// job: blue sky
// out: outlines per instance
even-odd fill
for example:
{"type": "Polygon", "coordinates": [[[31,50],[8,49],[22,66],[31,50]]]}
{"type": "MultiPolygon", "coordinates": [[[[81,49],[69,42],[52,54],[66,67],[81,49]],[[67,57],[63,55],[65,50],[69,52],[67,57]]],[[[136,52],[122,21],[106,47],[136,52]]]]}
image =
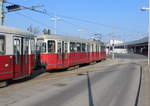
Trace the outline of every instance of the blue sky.
{"type": "MultiPolygon", "coordinates": [[[[79,36],[85,38],[89,38],[93,36],[93,34],[98,33],[102,33],[102,39],[106,41],[112,38],[112,35],[115,36],[115,39],[123,40],[125,41],[129,41],[133,39],[137,39],[142,37],[146,35],[147,29],[147,12],[143,12],[139,9],[144,6],[146,7],[147,5],[148,0],[6,0],[13,3],[15,3],[20,4],[24,6],[29,7],[33,5],[38,5],[43,3],[44,7],[39,9],[40,10],[45,9],[50,13],[54,13],[59,14],[65,16],[82,19],[83,20],[87,20],[95,22],[94,24],[80,21],[74,20],[68,18],[60,17],[61,19],[57,24],[57,33],[60,34],[72,36],[79,36]]],[[[12,26],[23,29],[27,29],[28,26],[31,25],[38,27],[42,30],[43,28],[47,27],[51,29],[53,34],[54,30],[54,22],[49,19],[53,17],[54,16],[48,16],[27,10],[24,10],[15,12],[5,14],[5,25],[12,26]]]]}

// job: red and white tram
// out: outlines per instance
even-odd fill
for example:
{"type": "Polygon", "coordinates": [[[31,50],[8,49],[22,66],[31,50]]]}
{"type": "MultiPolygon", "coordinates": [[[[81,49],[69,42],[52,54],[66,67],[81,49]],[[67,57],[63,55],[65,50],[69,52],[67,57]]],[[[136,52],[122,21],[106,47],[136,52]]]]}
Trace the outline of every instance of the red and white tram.
{"type": "Polygon", "coordinates": [[[20,79],[29,76],[32,72],[33,67],[34,69],[35,61],[35,42],[34,35],[26,31],[23,31],[18,29],[7,27],[2,27],[1,25],[0,30],[0,85],[3,86],[7,84],[7,80],[11,79],[15,80],[16,79],[20,79]]]}
{"type": "Polygon", "coordinates": [[[39,36],[36,38],[36,42],[37,50],[39,54],[38,59],[42,65],[43,66],[44,66],[46,70],[55,69],[66,68],[71,66],[75,66],[75,65],[87,63],[100,60],[105,58],[106,56],[105,47],[103,43],[99,41],[91,40],[87,40],[73,37],[69,37],[58,35],[45,35],[47,34],[39,36]]]}

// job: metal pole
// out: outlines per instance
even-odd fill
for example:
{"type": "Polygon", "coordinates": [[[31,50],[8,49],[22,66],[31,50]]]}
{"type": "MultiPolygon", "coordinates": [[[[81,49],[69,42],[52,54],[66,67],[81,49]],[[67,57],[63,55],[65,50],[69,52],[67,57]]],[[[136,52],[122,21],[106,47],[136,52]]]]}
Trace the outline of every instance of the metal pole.
{"type": "Polygon", "coordinates": [[[113,51],[112,55],[112,59],[114,59],[114,39],[113,41],[113,48],[112,48],[113,50],[112,53],[113,51]]]}
{"type": "Polygon", "coordinates": [[[58,33],[56,31],[57,25],[56,27],[57,23],[57,18],[55,14],[54,25],[55,33],[54,34],[58,33]]]}
{"type": "Polygon", "coordinates": [[[148,9],[149,7],[148,12],[148,65],[150,65],[150,0],[149,1],[148,5],[149,3],[149,6],[148,9]]]}
{"type": "Polygon", "coordinates": [[[57,28],[56,30],[57,26],[57,21],[61,20],[61,18],[57,17],[55,13],[55,15],[52,19],[51,17],[51,20],[54,21],[54,34],[58,33],[57,32],[57,28]]]}
{"type": "Polygon", "coordinates": [[[4,19],[3,6],[4,0],[0,0],[0,25],[3,25],[4,23],[4,19]]]}

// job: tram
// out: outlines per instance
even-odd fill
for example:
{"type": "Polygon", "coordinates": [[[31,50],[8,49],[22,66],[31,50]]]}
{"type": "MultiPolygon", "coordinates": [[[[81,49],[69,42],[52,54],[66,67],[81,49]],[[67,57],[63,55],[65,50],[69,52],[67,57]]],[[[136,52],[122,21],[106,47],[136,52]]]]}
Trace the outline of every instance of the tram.
{"type": "Polygon", "coordinates": [[[44,34],[42,35],[37,37],[36,40],[36,48],[38,52],[38,59],[40,63],[46,70],[57,69],[65,68],[76,65],[83,64],[104,59],[106,56],[105,47],[104,43],[100,42],[101,41],[92,40],[80,39],[80,38],[64,36],[60,35],[52,35],[44,34]]]}
{"type": "Polygon", "coordinates": [[[34,35],[26,31],[20,30],[15,28],[0,26],[0,86],[4,86],[7,85],[7,81],[11,79],[14,80],[15,80],[19,79],[24,78],[31,75],[33,69],[35,65],[35,42],[34,35]]]}

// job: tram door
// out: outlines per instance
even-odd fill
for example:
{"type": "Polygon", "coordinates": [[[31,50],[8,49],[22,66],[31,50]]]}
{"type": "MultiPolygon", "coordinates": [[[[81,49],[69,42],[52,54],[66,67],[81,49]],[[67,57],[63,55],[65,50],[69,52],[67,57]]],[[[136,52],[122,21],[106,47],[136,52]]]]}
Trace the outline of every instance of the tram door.
{"type": "Polygon", "coordinates": [[[58,41],[57,46],[58,59],[57,63],[59,66],[60,67],[64,66],[63,65],[62,60],[62,42],[60,41],[58,41]]]}
{"type": "Polygon", "coordinates": [[[59,59],[58,57],[59,61],[59,65],[60,63],[62,67],[64,67],[66,63],[65,60],[65,44],[63,40],[62,42],[58,42],[58,55],[59,59]]]}
{"type": "Polygon", "coordinates": [[[64,65],[65,60],[64,62],[65,55],[64,48],[64,41],[62,41],[62,63],[63,67],[64,65]]]}
{"type": "Polygon", "coordinates": [[[28,49],[29,43],[28,39],[20,37],[14,37],[14,46],[13,44],[14,48],[14,76],[15,78],[19,78],[24,76],[28,74],[29,69],[28,68],[28,51],[29,53],[28,49]]]}
{"type": "Polygon", "coordinates": [[[91,44],[87,43],[87,54],[88,60],[90,57],[90,45],[91,44]]]}

